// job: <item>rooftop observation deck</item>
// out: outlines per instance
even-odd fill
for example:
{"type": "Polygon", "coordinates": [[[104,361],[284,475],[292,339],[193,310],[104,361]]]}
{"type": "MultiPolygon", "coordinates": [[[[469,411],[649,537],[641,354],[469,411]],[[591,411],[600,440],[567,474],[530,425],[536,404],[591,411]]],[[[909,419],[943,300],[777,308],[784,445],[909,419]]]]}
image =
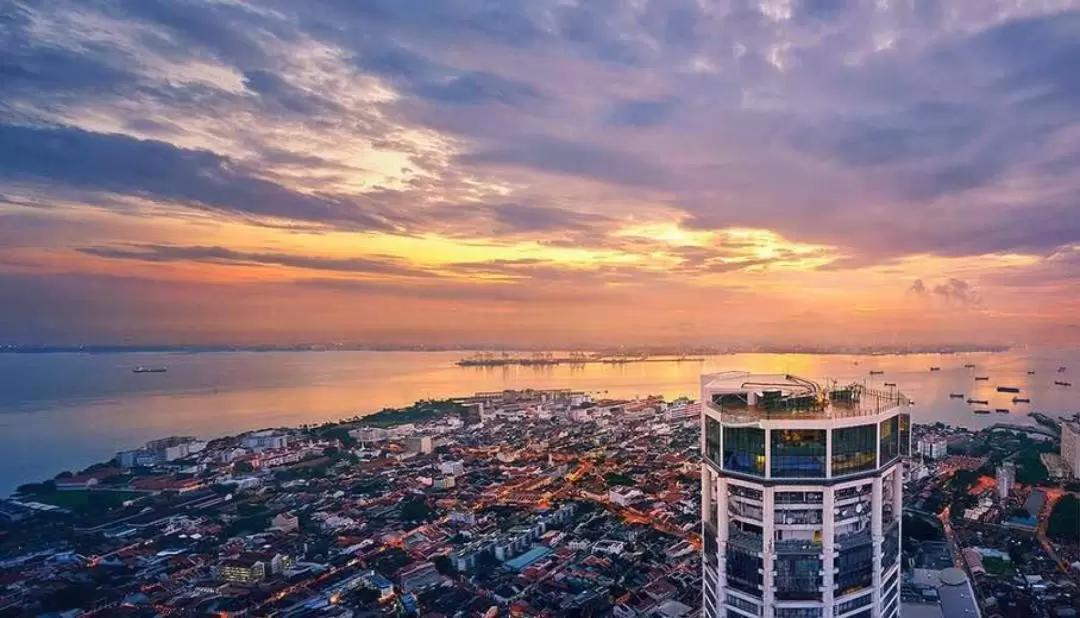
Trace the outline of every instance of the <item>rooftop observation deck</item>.
{"type": "Polygon", "coordinates": [[[869,388],[859,382],[841,383],[832,379],[823,384],[788,374],[752,374],[747,372],[731,371],[702,376],[702,394],[705,405],[720,415],[721,420],[737,423],[771,420],[820,420],[852,418],[877,415],[898,407],[907,407],[913,402],[897,389],[882,390],[869,388]]]}

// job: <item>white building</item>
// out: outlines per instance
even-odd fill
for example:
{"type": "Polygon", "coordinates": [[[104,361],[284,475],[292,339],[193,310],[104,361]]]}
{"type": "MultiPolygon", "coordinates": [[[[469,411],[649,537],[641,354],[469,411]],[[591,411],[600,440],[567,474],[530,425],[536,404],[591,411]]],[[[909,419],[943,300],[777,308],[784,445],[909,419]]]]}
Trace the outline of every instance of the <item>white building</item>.
{"type": "Polygon", "coordinates": [[[1062,427],[1060,451],[1060,455],[1065,463],[1069,468],[1073,477],[1080,477],[1080,426],[1075,423],[1067,422],[1063,422],[1062,427]]]}
{"type": "Polygon", "coordinates": [[[434,480],[432,485],[434,489],[438,489],[443,490],[452,488],[456,485],[455,477],[450,476],[439,478],[434,480]]]}
{"type": "Polygon", "coordinates": [[[613,503],[625,507],[640,499],[643,495],[640,490],[621,487],[617,487],[609,490],[608,499],[613,503]]]}
{"type": "Polygon", "coordinates": [[[702,376],[702,473],[704,617],[755,616],[786,618],[809,616],[895,618],[899,617],[900,541],[904,456],[910,455],[910,419],[905,409],[909,401],[897,392],[874,391],[857,384],[823,386],[791,375],[753,375],[743,372],[727,372],[702,376]]]}
{"type": "Polygon", "coordinates": [[[243,447],[256,451],[267,450],[278,450],[286,448],[289,443],[289,436],[270,430],[251,433],[243,437],[241,443],[243,447]]]}
{"type": "Polygon", "coordinates": [[[924,457],[931,459],[939,459],[947,456],[947,441],[942,438],[929,438],[917,441],[917,451],[924,457]]]}
{"type": "Polygon", "coordinates": [[[429,436],[415,436],[409,438],[407,442],[407,451],[422,454],[429,454],[433,452],[434,448],[432,438],[429,436]]]}
{"type": "Polygon", "coordinates": [[[458,476],[464,474],[464,461],[447,461],[439,463],[438,468],[441,473],[452,476],[458,476]]]}
{"type": "Polygon", "coordinates": [[[998,467],[996,471],[996,479],[998,495],[1001,501],[1007,500],[1015,483],[1015,468],[1013,462],[1005,462],[1003,465],[998,467]]]}

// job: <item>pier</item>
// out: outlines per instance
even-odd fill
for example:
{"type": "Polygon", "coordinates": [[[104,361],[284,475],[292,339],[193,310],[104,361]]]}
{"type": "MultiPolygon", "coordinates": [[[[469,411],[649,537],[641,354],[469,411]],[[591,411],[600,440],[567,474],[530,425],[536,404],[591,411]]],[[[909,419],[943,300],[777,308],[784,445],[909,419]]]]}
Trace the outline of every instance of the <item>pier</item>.
{"type": "Polygon", "coordinates": [[[457,361],[456,365],[462,367],[496,367],[517,365],[518,366],[548,366],[565,365],[604,364],[620,365],[633,363],[666,362],[704,362],[705,357],[673,356],[652,356],[648,355],[631,356],[591,355],[580,353],[572,353],[567,356],[555,356],[550,353],[537,353],[530,356],[504,354],[500,355],[490,354],[480,354],[457,361]]]}

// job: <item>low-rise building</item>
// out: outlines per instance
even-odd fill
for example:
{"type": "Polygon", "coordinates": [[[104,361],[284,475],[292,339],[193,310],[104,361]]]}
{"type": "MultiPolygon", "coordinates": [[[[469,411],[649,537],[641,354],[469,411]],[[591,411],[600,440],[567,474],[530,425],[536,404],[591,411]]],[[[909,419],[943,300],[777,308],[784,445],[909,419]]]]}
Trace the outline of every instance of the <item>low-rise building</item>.
{"type": "Polygon", "coordinates": [[[421,590],[438,584],[441,578],[434,564],[430,562],[422,562],[422,563],[406,568],[398,574],[398,581],[402,590],[407,593],[421,590]]]}

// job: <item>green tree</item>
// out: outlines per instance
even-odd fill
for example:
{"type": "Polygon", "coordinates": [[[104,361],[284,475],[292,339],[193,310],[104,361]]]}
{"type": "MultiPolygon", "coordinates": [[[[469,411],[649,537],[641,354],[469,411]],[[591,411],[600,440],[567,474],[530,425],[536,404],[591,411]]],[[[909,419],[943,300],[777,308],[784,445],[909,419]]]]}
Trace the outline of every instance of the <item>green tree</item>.
{"type": "Polygon", "coordinates": [[[444,555],[439,555],[434,558],[432,562],[439,573],[446,575],[451,575],[455,573],[455,570],[452,562],[448,556],[444,555]]]}
{"type": "Polygon", "coordinates": [[[434,514],[432,510],[423,498],[415,498],[402,502],[399,508],[399,516],[402,520],[413,522],[428,521],[432,519],[434,514]]]}
{"type": "Polygon", "coordinates": [[[1080,542],[1080,500],[1070,494],[1065,494],[1055,505],[1050,517],[1048,525],[1048,536],[1058,542],[1075,544],[1080,542]]]}
{"type": "Polygon", "coordinates": [[[233,466],[233,471],[240,473],[250,473],[254,471],[254,466],[248,461],[242,461],[236,462],[233,466]]]}

